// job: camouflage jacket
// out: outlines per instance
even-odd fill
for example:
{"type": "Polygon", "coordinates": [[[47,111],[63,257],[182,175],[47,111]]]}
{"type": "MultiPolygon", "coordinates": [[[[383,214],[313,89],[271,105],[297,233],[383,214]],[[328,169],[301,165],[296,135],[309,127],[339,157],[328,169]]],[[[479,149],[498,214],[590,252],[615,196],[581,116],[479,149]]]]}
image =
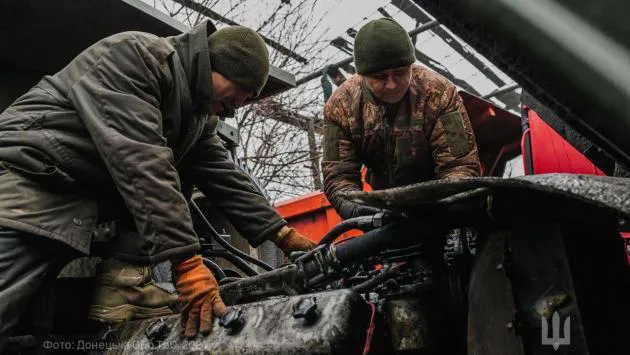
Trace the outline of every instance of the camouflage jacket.
{"type": "Polygon", "coordinates": [[[324,109],[324,159],[322,163],[325,194],[343,218],[351,218],[351,214],[341,205],[348,202],[338,198],[337,193],[341,191],[361,189],[360,170],[363,164],[369,169],[367,179],[373,189],[380,189],[437,179],[452,179],[479,176],[480,164],[474,134],[464,106],[455,86],[442,76],[415,64],[412,68],[412,78],[409,90],[399,105],[387,105],[378,103],[359,75],[351,77],[336,90],[327,102],[324,109]]]}

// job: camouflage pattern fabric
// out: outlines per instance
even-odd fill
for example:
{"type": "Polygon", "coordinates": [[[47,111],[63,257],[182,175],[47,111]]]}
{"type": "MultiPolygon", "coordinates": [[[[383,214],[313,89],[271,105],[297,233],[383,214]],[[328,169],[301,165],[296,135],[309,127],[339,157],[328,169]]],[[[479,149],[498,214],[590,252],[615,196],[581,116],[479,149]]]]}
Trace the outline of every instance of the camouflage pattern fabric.
{"type": "Polygon", "coordinates": [[[455,86],[442,76],[415,64],[412,68],[412,77],[409,91],[398,105],[379,104],[373,96],[359,75],[352,76],[333,93],[324,108],[324,158],[322,166],[325,181],[324,188],[327,197],[344,218],[349,218],[341,205],[348,204],[338,196],[338,191],[361,190],[360,171],[362,164],[368,167],[368,181],[374,189],[381,189],[438,179],[454,179],[480,176],[480,164],[474,134],[462,101],[455,86]]]}

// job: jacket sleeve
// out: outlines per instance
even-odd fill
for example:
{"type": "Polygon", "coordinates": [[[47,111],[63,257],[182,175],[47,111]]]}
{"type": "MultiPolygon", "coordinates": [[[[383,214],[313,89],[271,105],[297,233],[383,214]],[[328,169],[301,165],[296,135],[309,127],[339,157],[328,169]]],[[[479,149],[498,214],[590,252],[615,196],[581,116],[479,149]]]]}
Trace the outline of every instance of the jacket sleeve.
{"type": "Polygon", "coordinates": [[[344,191],[361,191],[360,171],[362,164],[357,154],[351,137],[340,123],[347,120],[348,113],[342,102],[334,94],[324,107],[324,157],[322,163],[322,170],[324,178],[324,191],[327,198],[340,216],[345,219],[356,217],[361,215],[375,213],[374,209],[351,202],[340,197],[338,193],[344,191]]]}
{"type": "Polygon", "coordinates": [[[217,117],[213,117],[207,124],[202,135],[199,140],[187,155],[185,160],[186,172],[195,186],[225,215],[239,233],[249,241],[250,245],[257,247],[283,226],[287,224],[255,186],[249,175],[237,168],[216,132],[217,117]]]}
{"type": "Polygon", "coordinates": [[[429,141],[430,148],[435,162],[435,171],[437,179],[455,179],[480,176],[480,164],[477,147],[471,124],[461,98],[457,92],[455,86],[449,86],[442,94],[440,98],[440,114],[430,134],[429,141]]]}
{"type": "Polygon", "coordinates": [[[71,87],[68,96],[78,112],[94,142],[103,161],[135,222],[139,236],[143,238],[144,252],[149,255],[165,251],[170,254],[187,253],[199,249],[199,243],[194,231],[187,203],[180,190],[180,179],[174,165],[172,152],[167,143],[162,131],[163,122],[159,108],[160,102],[160,78],[159,64],[143,46],[132,40],[124,40],[113,44],[94,60],[89,69],[71,87]],[[166,244],[155,247],[156,242],[166,244]]]}

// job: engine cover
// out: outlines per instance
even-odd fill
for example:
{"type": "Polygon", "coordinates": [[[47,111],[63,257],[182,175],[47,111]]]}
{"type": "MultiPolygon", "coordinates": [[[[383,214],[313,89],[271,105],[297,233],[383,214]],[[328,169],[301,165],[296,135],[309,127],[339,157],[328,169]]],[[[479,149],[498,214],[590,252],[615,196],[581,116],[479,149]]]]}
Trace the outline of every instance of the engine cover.
{"type": "Polygon", "coordinates": [[[109,354],[181,354],[200,353],[207,354],[319,354],[348,354],[360,352],[364,347],[366,332],[370,322],[370,308],[358,294],[351,290],[345,289],[295,296],[280,296],[257,302],[235,306],[240,308],[240,319],[231,321],[242,324],[231,329],[219,325],[219,319],[215,319],[212,333],[206,337],[199,336],[194,340],[180,339],[180,316],[172,316],[142,321],[127,322],[111,329],[106,333],[101,334],[102,345],[91,346],[109,354]]]}

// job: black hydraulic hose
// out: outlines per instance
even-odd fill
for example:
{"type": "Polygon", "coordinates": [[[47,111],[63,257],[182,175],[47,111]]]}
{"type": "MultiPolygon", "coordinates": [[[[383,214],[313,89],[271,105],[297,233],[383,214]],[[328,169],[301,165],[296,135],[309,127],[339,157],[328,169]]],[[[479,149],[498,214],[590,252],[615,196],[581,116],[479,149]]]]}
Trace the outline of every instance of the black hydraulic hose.
{"type": "Polygon", "coordinates": [[[359,238],[351,239],[344,243],[334,246],[334,254],[339,262],[343,265],[360,259],[369,256],[375,255],[380,252],[389,249],[396,249],[412,245],[428,238],[445,234],[447,230],[439,226],[435,223],[430,225],[425,225],[408,220],[389,224],[383,227],[369,231],[359,238]]]}
{"type": "Polygon", "coordinates": [[[213,261],[207,258],[203,258],[204,265],[212,272],[218,282],[227,277],[225,273],[218,264],[217,264],[213,261]]]}
{"type": "Polygon", "coordinates": [[[235,255],[226,251],[204,251],[202,255],[209,257],[217,257],[225,259],[231,263],[240,270],[249,276],[255,276],[260,274],[250,266],[242,259],[235,255]]]}
{"type": "Polygon", "coordinates": [[[368,291],[379,285],[396,276],[399,272],[399,267],[393,266],[379,274],[371,279],[363,282],[352,287],[353,290],[360,293],[368,291]]]}
{"type": "Polygon", "coordinates": [[[243,279],[239,277],[225,277],[218,283],[222,286],[228,284],[232,282],[240,281],[243,279]]]}
{"type": "Polygon", "coordinates": [[[350,230],[354,229],[358,229],[363,230],[367,228],[371,228],[373,225],[373,216],[361,216],[359,217],[353,218],[345,220],[336,225],[324,235],[317,245],[331,244],[338,237],[342,234],[350,230]]]}
{"type": "Polygon", "coordinates": [[[195,201],[191,200],[190,204],[192,208],[210,232],[212,237],[217,243],[230,252],[234,254],[240,258],[252,263],[262,268],[263,270],[268,271],[275,270],[272,266],[241,251],[236,248],[222,238],[207,219],[195,201]]]}

